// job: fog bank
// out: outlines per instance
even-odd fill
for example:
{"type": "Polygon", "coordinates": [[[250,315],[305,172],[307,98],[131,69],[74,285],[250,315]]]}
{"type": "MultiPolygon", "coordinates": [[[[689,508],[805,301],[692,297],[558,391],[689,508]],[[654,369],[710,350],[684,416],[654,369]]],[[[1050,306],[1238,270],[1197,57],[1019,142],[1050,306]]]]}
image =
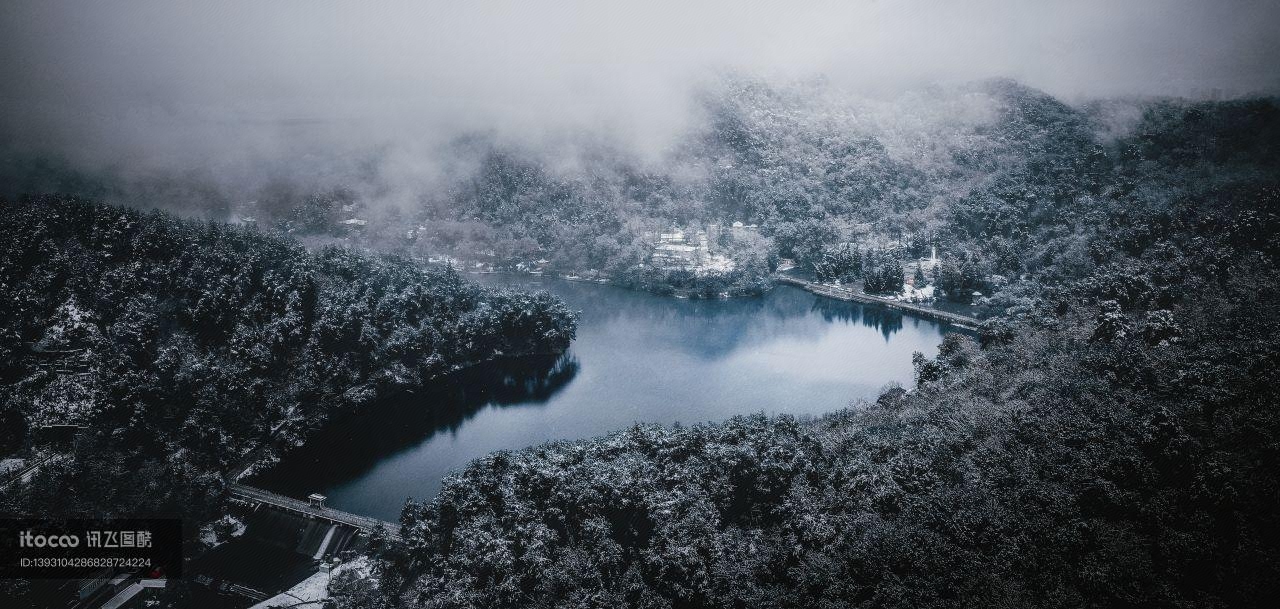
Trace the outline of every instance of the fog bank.
{"type": "Polygon", "coordinates": [[[300,178],[325,174],[351,156],[381,155],[403,165],[397,171],[428,181],[441,170],[437,146],[461,134],[479,131],[512,141],[535,142],[566,132],[600,133],[645,155],[656,156],[694,119],[690,90],[725,70],[787,80],[822,75],[835,85],[860,95],[891,96],[906,88],[994,77],[1009,77],[1066,99],[1139,95],[1229,96],[1278,89],[1280,5],[1266,0],[1174,0],[1017,2],[1013,0],[800,2],[515,2],[224,2],[195,4],[139,1],[93,2],[16,0],[0,5],[0,139],[6,155],[56,154],[78,165],[140,172],[190,170],[240,184],[263,180],[262,168],[280,165],[300,178]]]}

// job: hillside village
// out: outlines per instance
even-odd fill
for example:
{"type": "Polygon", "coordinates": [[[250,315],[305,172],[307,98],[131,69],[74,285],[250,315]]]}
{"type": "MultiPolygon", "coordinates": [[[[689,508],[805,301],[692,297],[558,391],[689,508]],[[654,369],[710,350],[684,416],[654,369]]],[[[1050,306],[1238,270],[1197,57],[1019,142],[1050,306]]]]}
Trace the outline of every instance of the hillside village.
{"type": "Polygon", "coordinates": [[[662,233],[644,232],[644,241],[652,244],[652,253],[648,261],[653,267],[665,270],[689,270],[700,276],[728,272],[735,269],[735,264],[723,246],[726,239],[735,239],[758,232],[758,226],[735,222],[727,228],[713,223],[697,230],[691,238],[683,229],[675,228],[662,233]]]}
{"type": "MultiPolygon", "coordinates": [[[[713,223],[689,230],[674,228],[661,232],[648,231],[642,236],[652,249],[647,263],[657,269],[668,271],[686,271],[702,277],[726,273],[736,269],[732,251],[725,245],[750,235],[759,235],[759,227],[738,221],[726,227],[713,223]]],[[[852,239],[838,244],[833,250],[844,248],[861,252],[876,251],[900,260],[901,281],[892,292],[881,294],[888,298],[914,303],[929,303],[934,301],[939,293],[936,278],[941,262],[936,246],[931,246],[929,255],[916,258],[906,255],[912,244],[910,237],[893,239],[871,232],[869,224],[854,225],[852,239]]],[[[777,272],[797,271],[805,275],[808,269],[798,267],[793,259],[781,258],[775,268],[777,272]]],[[[845,288],[864,289],[863,281],[851,279],[841,280],[820,281],[828,285],[845,288]]],[[[982,292],[974,292],[970,297],[982,297],[982,292]]]]}
{"type": "MultiPolygon", "coordinates": [[[[274,225],[288,233],[302,233],[314,243],[332,242],[371,246],[375,235],[400,233],[402,253],[470,273],[519,272],[537,275],[552,273],[569,279],[611,282],[661,293],[719,297],[756,294],[770,285],[769,275],[780,273],[832,287],[875,295],[882,299],[929,305],[943,297],[960,305],[979,301],[1004,282],[1001,277],[975,273],[975,268],[962,269],[958,260],[948,272],[946,255],[933,243],[926,248],[915,235],[901,231],[891,234],[869,222],[835,221],[826,226],[806,228],[823,236],[806,252],[792,245],[791,251],[781,252],[782,236],[745,222],[669,224],[662,228],[654,221],[628,227],[631,245],[600,265],[563,257],[539,244],[516,252],[480,224],[467,225],[445,220],[421,220],[399,228],[358,200],[336,197],[315,199],[289,220],[274,225]],[[315,234],[321,224],[330,227],[315,234]],[[460,236],[447,238],[450,230],[460,236]]],[[[253,201],[238,206],[232,220],[240,224],[257,224],[261,205],[253,201]]]]}

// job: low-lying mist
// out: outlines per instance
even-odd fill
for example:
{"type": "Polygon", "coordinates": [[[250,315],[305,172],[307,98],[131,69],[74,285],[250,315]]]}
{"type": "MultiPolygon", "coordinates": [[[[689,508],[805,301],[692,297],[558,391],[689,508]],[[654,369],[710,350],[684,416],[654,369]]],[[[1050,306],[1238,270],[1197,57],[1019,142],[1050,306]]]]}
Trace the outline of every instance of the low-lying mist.
{"type": "Polygon", "coordinates": [[[418,208],[424,199],[443,199],[495,147],[532,158],[549,171],[591,177],[618,165],[693,179],[708,166],[688,163],[688,145],[715,122],[709,115],[745,80],[765,83],[791,98],[758,110],[797,112],[795,119],[876,138],[893,154],[925,163],[934,139],[959,137],[993,115],[992,102],[964,83],[1007,77],[1072,102],[1101,97],[1230,96],[1275,89],[1280,43],[1268,33],[1280,10],[1263,0],[1216,2],[1055,2],[1030,5],[1003,0],[868,2],[741,3],[715,2],[655,2],[619,5],[586,2],[378,3],[231,2],[195,6],[136,1],[103,3],[13,1],[0,8],[0,77],[7,83],[0,97],[0,194],[59,191],[218,217],[247,202],[298,192],[343,189],[375,210],[418,208]]]}

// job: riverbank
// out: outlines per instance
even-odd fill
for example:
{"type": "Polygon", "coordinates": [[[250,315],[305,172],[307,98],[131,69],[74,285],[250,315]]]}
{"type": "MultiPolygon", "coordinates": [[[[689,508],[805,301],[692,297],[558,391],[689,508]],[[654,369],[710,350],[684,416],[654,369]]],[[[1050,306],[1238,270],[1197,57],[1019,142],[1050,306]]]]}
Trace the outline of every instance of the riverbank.
{"type": "Polygon", "coordinates": [[[820,284],[777,273],[773,278],[776,282],[794,286],[820,296],[846,301],[878,305],[911,313],[911,314],[950,324],[968,330],[975,330],[983,321],[976,318],[923,306],[871,295],[844,288],[820,284]]]}

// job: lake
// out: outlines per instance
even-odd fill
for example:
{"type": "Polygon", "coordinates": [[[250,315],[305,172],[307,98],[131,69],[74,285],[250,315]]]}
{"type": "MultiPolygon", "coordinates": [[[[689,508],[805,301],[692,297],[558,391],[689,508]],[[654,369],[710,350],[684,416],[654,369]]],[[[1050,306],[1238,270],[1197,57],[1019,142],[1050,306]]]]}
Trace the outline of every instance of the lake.
{"type": "Polygon", "coordinates": [[[587,438],[625,428],[636,422],[685,425],[759,412],[816,415],[836,410],[860,398],[875,398],[887,384],[913,385],[912,352],[935,355],[946,326],[881,308],[821,298],[790,286],[780,286],[758,299],[683,300],[598,284],[510,275],[471,276],[480,283],[549,290],[582,314],[577,337],[565,355],[498,362],[470,369],[433,384],[432,388],[403,396],[332,424],[270,471],[249,483],[300,498],[315,491],[328,496],[327,506],[395,522],[406,498],[434,497],[444,477],[474,459],[494,451],[528,447],[552,440],[587,438]]]}

